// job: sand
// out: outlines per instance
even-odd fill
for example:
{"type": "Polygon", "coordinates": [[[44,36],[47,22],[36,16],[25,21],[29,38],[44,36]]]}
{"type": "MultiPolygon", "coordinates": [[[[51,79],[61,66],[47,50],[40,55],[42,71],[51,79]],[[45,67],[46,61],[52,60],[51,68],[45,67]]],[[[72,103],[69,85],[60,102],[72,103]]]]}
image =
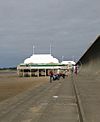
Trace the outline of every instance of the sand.
{"type": "Polygon", "coordinates": [[[9,71],[0,71],[0,102],[7,99],[12,97],[25,91],[32,87],[33,88],[35,88],[43,84],[48,82],[49,80],[49,78],[47,77],[19,77],[17,76],[17,72],[15,71],[11,71],[7,70],[9,71]]]}

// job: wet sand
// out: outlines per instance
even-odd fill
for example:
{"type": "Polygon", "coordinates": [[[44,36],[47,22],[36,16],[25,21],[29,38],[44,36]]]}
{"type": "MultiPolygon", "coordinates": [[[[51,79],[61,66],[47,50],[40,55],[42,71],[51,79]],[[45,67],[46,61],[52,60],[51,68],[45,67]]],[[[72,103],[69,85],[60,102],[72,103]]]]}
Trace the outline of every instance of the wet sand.
{"type": "Polygon", "coordinates": [[[17,76],[17,72],[15,71],[0,71],[0,102],[7,99],[12,97],[23,92],[32,87],[36,88],[37,87],[43,84],[48,82],[49,80],[49,78],[47,77],[19,77],[17,76]]]}

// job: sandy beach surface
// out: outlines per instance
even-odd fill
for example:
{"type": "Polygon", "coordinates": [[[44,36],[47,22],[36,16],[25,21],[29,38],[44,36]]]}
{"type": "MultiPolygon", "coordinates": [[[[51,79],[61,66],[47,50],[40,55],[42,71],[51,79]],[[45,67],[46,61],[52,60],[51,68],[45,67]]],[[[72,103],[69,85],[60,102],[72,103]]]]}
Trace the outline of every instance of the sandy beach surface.
{"type": "Polygon", "coordinates": [[[49,82],[49,78],[47,77],[18,77],[17,72],[15,71],[0,71],[0,102],[7,99],[12,97],[25,91],[32,87],[33,88],[35,88],[45,83],[49,82]]]}

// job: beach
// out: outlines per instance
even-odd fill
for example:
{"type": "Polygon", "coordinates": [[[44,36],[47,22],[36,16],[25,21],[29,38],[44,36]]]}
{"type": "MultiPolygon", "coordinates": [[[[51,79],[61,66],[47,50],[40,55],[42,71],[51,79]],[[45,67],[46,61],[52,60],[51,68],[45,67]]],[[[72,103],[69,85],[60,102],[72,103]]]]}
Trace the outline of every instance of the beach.
{"type": "Polygon", "coordinates": [[[7,99],[15,96],[21,93],[26,91],[27,90],[32,87],[33,88],[35,88],[45,83],[49,82],[49,78],[47,77],[18,77],[17,72],[18,71],[11,71],[7,70],[9,71],[0,71],[0,102],[7,99]]]}

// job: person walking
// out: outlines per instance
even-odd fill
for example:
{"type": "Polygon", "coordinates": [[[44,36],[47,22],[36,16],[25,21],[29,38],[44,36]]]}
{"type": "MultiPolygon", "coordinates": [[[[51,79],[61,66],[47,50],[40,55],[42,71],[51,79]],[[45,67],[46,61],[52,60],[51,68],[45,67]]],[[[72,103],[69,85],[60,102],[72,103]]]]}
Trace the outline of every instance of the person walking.
{"type": "Polygon", "coordinates": [[[49,73],[50,79],[50,83],[52,83],[53,73],[51,70],[49,73]]]}
{"type": "Polygon", "coordinates": [[[77,77],[78,70],[78,66],[76,64],[75,68],[75,72],[74,72],[77,77]]]}

